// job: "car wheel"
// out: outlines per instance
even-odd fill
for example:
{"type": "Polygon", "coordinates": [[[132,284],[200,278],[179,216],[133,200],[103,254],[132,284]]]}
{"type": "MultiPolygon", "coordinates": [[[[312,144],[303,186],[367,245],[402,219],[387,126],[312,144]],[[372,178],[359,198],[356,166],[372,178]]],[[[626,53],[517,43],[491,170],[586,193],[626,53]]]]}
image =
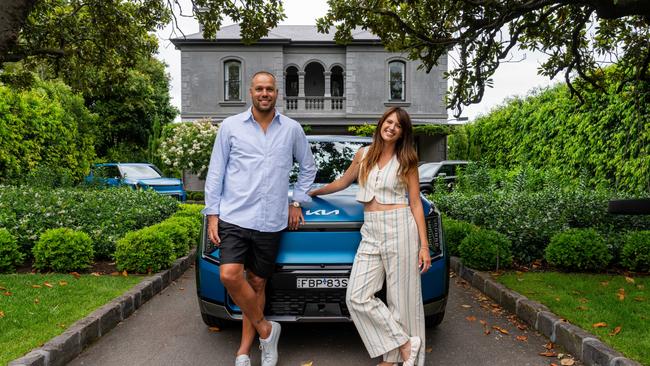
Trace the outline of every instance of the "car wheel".
{"type": "Polygon", "coordinates": [[[220,329],[224,329],[229,327],[233,325],[235,322],[226,320],[224,319],[217,318],[211,315],[205,313],[201,313],[204,323],[209,327],[216,327],[220,329]]]}
{"type": "Polygon", "coordinates": [[[443,320],[445,315],[445,311],[444,311],[428,316],[426,316],[425,320],[425,324],[427,328],[433,328],[438,326],[443,320]]]}

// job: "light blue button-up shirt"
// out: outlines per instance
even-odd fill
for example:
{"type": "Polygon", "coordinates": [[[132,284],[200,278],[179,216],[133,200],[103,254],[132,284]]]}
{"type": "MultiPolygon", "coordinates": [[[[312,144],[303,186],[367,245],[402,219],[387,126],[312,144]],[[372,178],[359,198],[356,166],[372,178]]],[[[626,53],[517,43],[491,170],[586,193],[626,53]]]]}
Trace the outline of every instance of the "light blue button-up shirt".
{"type": "Polygon", "coordinates": [[[205,185],[205,197],[206,207],[202,212],[207,215],[219,215],[219,219],[245,228],[266,232],[276,232],[284,229],[288,223],[288,206],[289,176],[292,169],[294,157],[299,164],[300,171],[293,190],[293,200],[300,202],[308,202],[312,200],[307,194],[316,174],[316,169],[311,151],[302,127],[298,122],[276,112],[265,134],[261,126],[255,121],[250,108],[244,112],[226,119],[221,123],[213,149],[205,185]]]}

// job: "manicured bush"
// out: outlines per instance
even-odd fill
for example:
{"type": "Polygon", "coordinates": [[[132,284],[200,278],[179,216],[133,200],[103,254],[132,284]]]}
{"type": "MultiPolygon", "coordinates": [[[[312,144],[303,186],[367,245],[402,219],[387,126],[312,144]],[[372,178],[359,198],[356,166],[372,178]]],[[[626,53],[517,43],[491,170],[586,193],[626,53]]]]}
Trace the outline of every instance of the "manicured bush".
{"type": "Polygon", "coordinates": [[[650,272],[650,230],[645,231],[633,232],[626,236],[621,255],[622,259],[622,264],[627,268],[634,271],[650,272]]]}
{"type": "Polygon", "coordinates": [[[88,234],[67,228],[60,228],[56,229],[51,229],[44,232],[32,250],[34,257],[34,267],[38,269],[51,269],[57,272],[67,272],[89,268],[93,261],[93,248],[92,241],[88,234]]]}
{"type": "Polygon", "coordinates": [[[6,228],[0,228],[0,273],[5,272],[13,272],[16,266],[21,264],[25,256],[20,252],[19,247],[15,239],[6,228]]]}
{"type": "Polygon", "coordinates": [[[165,232],[161,231],[155,226],[151,226],[127,234],[121,239],[117,241],[115,254],[115,258],[117,267],[120,271],[125,270],[129,272],[144,273],[158,272],[162,269],[169,268],[176,258],[174,245],[169,235],[165,232]]]}
{"type": "Polygon", "coordinates": [[[168,235],[173,244],[175,256],[178,257],[186,256],[189,251],[190,244],[194,242],[187,227],[176,220],[171,218],[151,227],[163,232],[168,235]]]}
{"type": "Polygon", "coordinates": [[[569,229],[553,236],[550,243],[545,251],[545,257],[548,262],[553,265],[566,270],[589,271],[599,271],[607,267],[612,257],[602,236],[595,229],[569,229]]]}
{"type": "Polygon", "coordinates": [[[449,255],[458,256],[459,252],[458,248],[463,239],[469,235],[472,232],[478,229],[478,227],[468,222],[447,218],[443,218],[443,234],[449,255]]]}
{"type": "MultiPolygon", "coordinates": [[[[188,232],[188,247],[191,248],[197,246],[200,240],[201,230],[201,221],[199,221],[195,218],[187,216],[173,216],[165,221],[173,225],[177,225],[185,228],[188,232]]],[[[182,254],[184,255],[188,253],[182,254]]]]}
{"type": "Polygon", "coordinates": [[[44,230],[55,228],[66,227],[86,232],[93,240],[95,256],[99,258],[110,258],[114,253],[116,241],[128,232],[161,222],[177,210],[178,202],[172,198],[164,196],[152,191],[138,191],[128,188],[94,189],[81,189],[77,188],[53,189],[2,186],[0,190],[0,227],[5,227],[15,236],[24,253],[30,253],[35,242],[44,230]]]}
{"type": "Polygon", "coordinates": [[[482,229],[478,229],[473,231],[463,240],[458,248],[463,264],[471,268],[482,270],[495,270],[508,267],[512,264],[511,243],[509,239],[504,235],[492,230],[482,229]]]}

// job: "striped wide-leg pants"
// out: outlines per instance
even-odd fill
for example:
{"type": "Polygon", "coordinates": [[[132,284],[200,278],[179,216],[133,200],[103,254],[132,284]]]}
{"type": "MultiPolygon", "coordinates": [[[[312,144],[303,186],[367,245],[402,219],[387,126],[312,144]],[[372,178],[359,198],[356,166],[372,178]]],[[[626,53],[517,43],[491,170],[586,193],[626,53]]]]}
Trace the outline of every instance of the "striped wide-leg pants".
{"type": "Polygon", "coordinates": [[[361,229],[362,239],[355,257],[346,296],[346,302],[352,318],[366,348],[372,358],[382,355],[385,362],[402,362],[398,347],[407,342],[409,336],[419,336],[422,340],[417,365],[424,366],[425,334],[425,325],[418,260],[419,241],[417,226],[409,207],[385,211],[364,212],[364,223],[361,229]],[[386,304],[375,296],[386,280],[386,304]]]}

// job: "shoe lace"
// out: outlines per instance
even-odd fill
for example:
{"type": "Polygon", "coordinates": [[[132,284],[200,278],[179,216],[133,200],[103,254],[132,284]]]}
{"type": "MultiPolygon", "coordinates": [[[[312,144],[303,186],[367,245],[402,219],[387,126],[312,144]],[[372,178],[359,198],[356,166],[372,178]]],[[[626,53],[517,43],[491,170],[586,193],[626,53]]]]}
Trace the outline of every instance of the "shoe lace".
{"type": "Polygon", "coordinates": [[[263,361],[271,361],[272,359],[271,352],[266,348],[271,346],[269,345],[260,344],[259,347],[263,361]]]}

